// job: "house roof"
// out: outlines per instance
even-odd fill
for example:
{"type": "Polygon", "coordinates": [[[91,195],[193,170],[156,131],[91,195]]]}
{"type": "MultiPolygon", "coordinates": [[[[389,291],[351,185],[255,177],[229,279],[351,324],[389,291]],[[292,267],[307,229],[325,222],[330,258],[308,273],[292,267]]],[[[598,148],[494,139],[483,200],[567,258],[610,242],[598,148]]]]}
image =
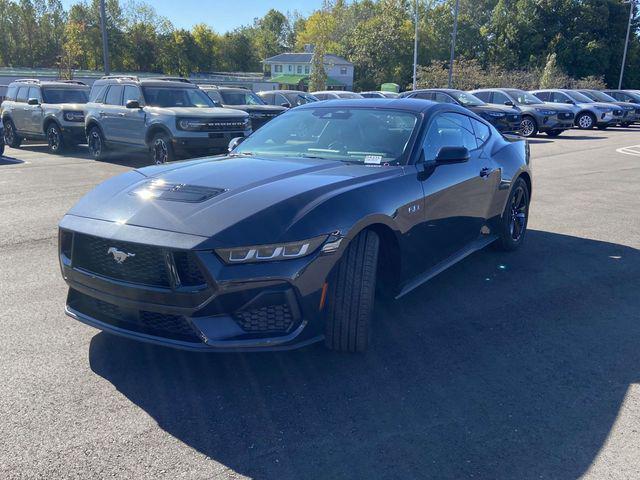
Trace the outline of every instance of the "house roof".
{"type": "MultiPolygon", "coordinates": [[[[313,53],[282,53],[263,60],[266,63],[273,63],[277,62],[284,63],[311,63],[313,55],[313,53]]],[[[351,65],[351,63],[342,57],[332,54],[324,54],[324,63],[345,64],[351,65]]]]}
{"type": "MultiPolygon", "coordinates": [[[[269,82],[287,85],[298,85],[302,83],[304,85],[308,85],[309,79],[309,75],[279,75],[268,80],[269,82]]],[[[327,86],[345,86],[345,84],[334,79],[328,76],[327,81],[327,86]]]]}

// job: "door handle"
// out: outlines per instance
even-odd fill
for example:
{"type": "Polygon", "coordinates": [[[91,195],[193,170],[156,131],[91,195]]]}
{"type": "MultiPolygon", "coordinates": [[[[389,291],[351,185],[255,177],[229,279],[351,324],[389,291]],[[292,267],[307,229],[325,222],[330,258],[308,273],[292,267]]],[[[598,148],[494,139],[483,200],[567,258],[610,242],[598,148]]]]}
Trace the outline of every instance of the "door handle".
{"type": "Polygon", "coordinates": [[[480,176],[483,177],[488,177],[493,171],[493,169],[489,167],[485,167],[480,170],[480,176]]]}

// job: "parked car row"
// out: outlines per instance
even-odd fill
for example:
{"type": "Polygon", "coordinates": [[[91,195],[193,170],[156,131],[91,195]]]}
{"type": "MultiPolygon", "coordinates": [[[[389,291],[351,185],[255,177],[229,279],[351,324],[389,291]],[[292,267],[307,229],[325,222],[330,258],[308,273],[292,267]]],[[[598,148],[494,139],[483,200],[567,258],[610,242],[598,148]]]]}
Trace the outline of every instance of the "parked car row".
{"type": "Polygon", "coordinates": [[[400,93],[378,91],[356,92],[332,90],[307,93],[293,90],[266,91],[255,93],[246,88],[198,85],[179,77],[139,77],[118,75],[102,77],[90,87],[79,81],[41,81],[33,79],[17,80],[9,85],[5,101],[1,105],[0,119],[4,124],[2,150],[5,144],[17,149],[24,140],[45,140],[53,153],[60,153],[70,146],[86,142],[92,157],[100,161],[114,149],[135,149],[149,151],[153,163],[164,163],[182,157],[224,152],[232,139],[245,137],[288,109],[320,100],[378,98],[415,98],[459,105],[477,114],[503,133],[518,133],[527,138],[542,132],[553,137],[575,126],[582,129],[598,128],[603,129],[617,125],[627,126],[640,121],[640,92],[629,90],[588,90],[548,89],[529,92],[511,88],[480,89],[468,92],[452,89],[424,89],[400,93]]]}

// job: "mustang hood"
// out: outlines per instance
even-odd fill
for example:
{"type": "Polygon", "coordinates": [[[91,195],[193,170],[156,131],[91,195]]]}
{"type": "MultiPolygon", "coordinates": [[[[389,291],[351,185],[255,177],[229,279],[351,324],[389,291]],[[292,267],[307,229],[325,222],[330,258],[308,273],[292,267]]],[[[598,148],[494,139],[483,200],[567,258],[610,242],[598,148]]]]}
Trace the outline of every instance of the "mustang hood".
{"type": "Polygon", "coordinates": [[[256,157],[229,156],[203,159],[131,171],[108,180],[86,195],[68,214],[143,227],[213,238],[213,243],[223,246],[235,243],[240,236],[249,244],[267,243],[300,239],[287,237],[293,225],[307,212],[325,199],[364,183],[379,181],[402,172],[402,167],[372,167],[327,160],[305,159],[268,159],[256,157]]]}

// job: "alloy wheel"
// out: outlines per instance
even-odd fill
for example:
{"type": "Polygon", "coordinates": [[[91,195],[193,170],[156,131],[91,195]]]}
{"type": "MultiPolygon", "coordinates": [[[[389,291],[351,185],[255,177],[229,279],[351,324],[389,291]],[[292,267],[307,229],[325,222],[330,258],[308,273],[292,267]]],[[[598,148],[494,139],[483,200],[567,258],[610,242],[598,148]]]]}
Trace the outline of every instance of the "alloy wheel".
{"type": "Polygon", "coordinates": [[[102,141],[99,133],[95,130],[90,133],[88,141],[89,150],[94,158],[98,158],[102,152],[102,141]]]}
{"type": "Polygon", "coordinates": [[[526,118],[521,121],[521,132],[523,136],[528,137],[532,135],[535,129],[535,125],[531,119],[526,118]]]}
{"type": "Polygon", "coordinates": [[[590,115],[583,115],[579,118],[578,123],[580,128],[587,129],[591,128],[593,125],[593,120],[590,115]]]}
{"type": "Polygon", "coordinates": [[[156,164],[162,164],[167,163],[168,159],[168,147],[165,140],[162,138],[157,138],[154,143],[153,148],[153,159],[156,164]]]}
{"type": "Polygon", "coordinates": [[[524,188],[522,186],[518,186],[513,196],[510,211],[509,231],[512,239],[516,242],[520,240],[526,228],[527,212],[527,202],[524,188]]]}
{"type": "Polygon", "coordinates": [[[49,147],[51,151],[55,152],[59,151],[60,147],[60,134],[58,130],[54,127],[50,127],[47,131],[47,138],[49,147]]]}
{"type": "Polygon", "coordinates": [[[15,131],[14,131],[12,123],[7,123],[5,126],[5,130],[4,134],[5,142],[8,145],[13,145],[13,144],[15,140],[15,131]]]}

